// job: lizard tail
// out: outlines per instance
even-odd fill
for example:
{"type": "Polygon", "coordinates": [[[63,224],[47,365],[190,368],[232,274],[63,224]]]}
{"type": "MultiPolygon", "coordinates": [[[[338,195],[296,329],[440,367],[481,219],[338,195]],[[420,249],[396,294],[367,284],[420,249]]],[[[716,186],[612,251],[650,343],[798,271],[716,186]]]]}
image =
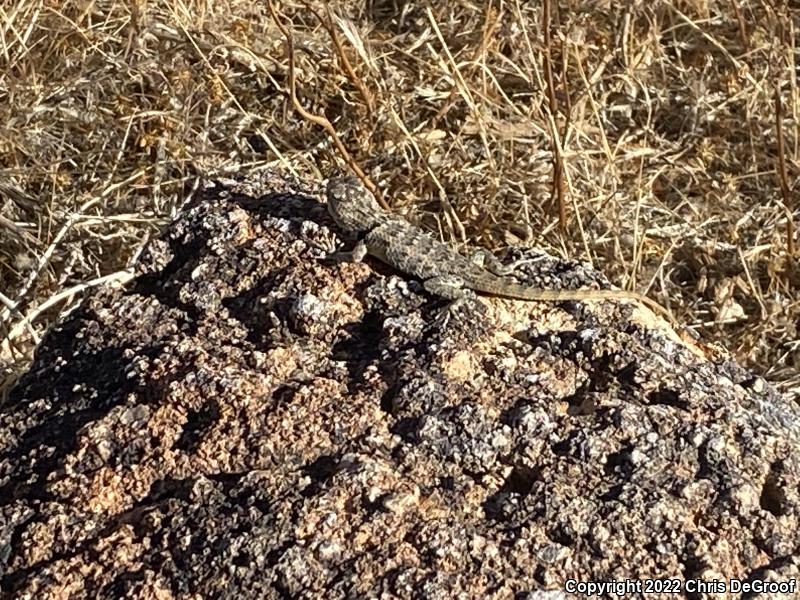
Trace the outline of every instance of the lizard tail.
{"type": "Polygon", "coordinates": [[[532,288],[513,283],[505,283],[501,285],[485,282],[473,282],[474,290],[497,296],[513,299],[519,299],[531,301],[551,301],[555,302],[564,301],[623,300],[638,302],[645,305],[658,314],[664,317],[673,325],[678,325],[677,321],[670,311],[652,299],[639,293],[621,290],[552,290],[532,288]]]}

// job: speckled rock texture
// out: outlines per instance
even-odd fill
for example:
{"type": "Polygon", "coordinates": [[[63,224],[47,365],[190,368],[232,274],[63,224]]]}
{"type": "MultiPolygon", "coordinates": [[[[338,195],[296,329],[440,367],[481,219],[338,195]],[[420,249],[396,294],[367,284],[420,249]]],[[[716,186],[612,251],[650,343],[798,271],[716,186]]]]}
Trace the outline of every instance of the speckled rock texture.
{"type": "MultiPolygon", "coordinates": [[[[34,364],[0,412],[0,587],[6,598],[287,598],[291,597],[562,598],[565,580],[592,581],[657,578],[717,580],[797,578],[800,565],[800,412],[761,380],[725,358],[705,359],[701,349],[684,342],[644,308],[625,302],[543,304],[481,297],[444,320],[443,302],[426,294],[418,283],[376,262],[331,264],[324,257],[344,245],[323,206],[319,186],[303,187],[269,173],[207,185],[159,238],[146,247],[128,289],[98,291],[44,339],[34,364]]],[[[521,280],[553,287],[595,286],[604,279],[587,267],[520,249],[503,260],[529,259],[519,267],[521,280]]]]}

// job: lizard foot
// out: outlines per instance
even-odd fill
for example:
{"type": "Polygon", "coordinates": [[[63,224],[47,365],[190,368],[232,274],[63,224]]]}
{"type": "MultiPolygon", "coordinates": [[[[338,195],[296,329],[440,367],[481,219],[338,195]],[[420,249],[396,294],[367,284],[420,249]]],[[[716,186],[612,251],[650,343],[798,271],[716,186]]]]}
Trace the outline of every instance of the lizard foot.
{"type": "Polygon", "coordinates": [[[476,313],[483,315],[486,310],[484,306],[478,299],[476,295],[469,290],[464,290],[464,295],[452,301],[437,311],[437,315],[432,322],[440,329],[444,329],[452,319],[455,323],[466,323],[475,319],[476,313]]]}
{"type": "Polygon", "coordinates": [[[368,251],[366,245],[363,240],[358,242],[352,250],[348,251],[341,251],[330,253],[323,259],[325,263],[355,262],[355,263],[362,262],[366,256],[368,251]]]}
{"type": "Polygon", "coordinates": [[[480,307],[484,306],[478,302],[476,294],[470,289],[466,287],[463,278],[451,275],[441,275],[423,281],[423,286],[426,291],[434,295],[451,300],[451,302],[442,309],[433,322],[443,329],[449,322],[451,317],[459,321],[465,320],[465,313],[474,312],[465,308],[469,304],[480,307]]]}

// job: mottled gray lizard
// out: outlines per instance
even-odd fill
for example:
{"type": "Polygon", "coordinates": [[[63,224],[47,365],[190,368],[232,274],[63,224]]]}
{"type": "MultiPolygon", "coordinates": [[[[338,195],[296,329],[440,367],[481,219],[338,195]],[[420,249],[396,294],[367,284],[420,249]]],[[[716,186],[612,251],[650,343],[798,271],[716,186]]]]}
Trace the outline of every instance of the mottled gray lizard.
{"type": "Polygon", "coordinates": [[[632,300],[645,304],[675,323],[671,313],[650,298],[634,292],[618,290],[548,290],[521,285],[508,278],[508,270],[491,256],[483,255],[489,261],[482,263],[467,258],[406,220],[381,208],[370,192],[354,177],[329,179],[326,190],[328,210],[336,224],[348,235],[359,240],[352,251],[336,253],[358,263],[368,254],[402,272],[420,279],[425,291],[455,301],[460,301],[471,294],[470,290],[495,296],[532,301],[632,300]]]}

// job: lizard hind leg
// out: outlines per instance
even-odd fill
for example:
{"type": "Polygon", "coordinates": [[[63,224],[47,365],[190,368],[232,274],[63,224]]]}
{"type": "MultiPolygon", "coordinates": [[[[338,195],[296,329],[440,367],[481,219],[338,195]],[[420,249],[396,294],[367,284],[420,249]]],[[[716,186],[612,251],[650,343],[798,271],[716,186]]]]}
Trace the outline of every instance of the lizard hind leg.
{"type": "Polygon", "coordinates": [[[469,258],[472,263],[481,268],[486,270],[495,275],[502,276],[507,276],[512,274],[516,269],[516,264],[506,265],[501,262],[496,256],[486,249],[481,248],[474,251],[469,258]]]}
{"type": "Polygon", "coordinates": [[[457,276],[447,275],[441,275],[432,277],[423,281],[423,286],[426,291],[434,295],[439,296],[454,301],[459,301],[474,294],[465,286],[465,281],[461,278],[457,276]]]}
{"type": "Polygon", "coordinates": [[[451,316],[460,320],[459,314],[461,310],[467,302],[475,301],[477,297],[473,291],[465,286],[465,281],[457,276],[447,275],[443,275],[430,278],[423,281],[423,286],[425,290],[431,294],[450,300],[447,306],[444,307],[436,320],[443,329],[446,326],[451,316]]]}

